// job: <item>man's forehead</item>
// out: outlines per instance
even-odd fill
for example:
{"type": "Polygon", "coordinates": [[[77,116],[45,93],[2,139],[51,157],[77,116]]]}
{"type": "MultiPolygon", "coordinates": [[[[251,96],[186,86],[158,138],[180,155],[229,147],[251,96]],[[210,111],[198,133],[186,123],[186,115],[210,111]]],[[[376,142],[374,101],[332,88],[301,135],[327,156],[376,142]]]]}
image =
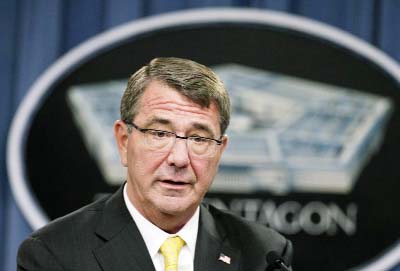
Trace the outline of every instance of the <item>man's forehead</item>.
{"type": "Polygon", "coordinates": [[[176,110],[177,112],[181,111],[184,115],[186,113],[190,114],[190,113],[207,116],[213,119],[219,120],[219,112],[218,107],[214,101],[211,102],[209,106],[203,106],[195,102],[188,97],[184,95],[177,90],[161,82],[157,81],[152,81],[146,88],[142,96],[139,101],[138,112],[143,112],[148,113],[154,110],[176,110]]]}
{"type": "MultiPolygon", "coordinates": [[[[193,107],[203,108],[202,106],[192,100],[188,97],[184,95],[176,89],[162,82],[157,80],[153,80],[147,85],[141,98],[140,99],[142,102],[142,106],[160,103],[160,102],[164,103],[169,102],[175,102],[180,101],[181,104],[189,104],[193,107]]],[[[204,107],[205,109],[209,107],[204,107]]]]}

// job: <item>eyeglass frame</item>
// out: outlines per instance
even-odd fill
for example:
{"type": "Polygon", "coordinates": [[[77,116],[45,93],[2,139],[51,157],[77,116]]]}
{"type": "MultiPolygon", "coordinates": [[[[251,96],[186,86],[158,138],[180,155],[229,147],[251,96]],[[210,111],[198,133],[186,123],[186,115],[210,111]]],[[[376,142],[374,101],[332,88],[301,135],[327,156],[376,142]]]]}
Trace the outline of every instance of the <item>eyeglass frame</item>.
{"type": "Polygon", "coordinates": [[[156,129],[146,128],[142,128],[138,126],[133,122],[123,121],[127,126],[131,126],[135,128],[137,130],[145,135],[147,131],[161,132],[175,136],[175,142],[177,138],[178,139],[183,139],[187,140],[190,138],[196,138],[210,140],[216,142],[216,145],[222,145],[223,141],[221,140],[223,136],[224,135],[221,135],[219,140],[217,139],[199,136],[180,136],[178,135],[174,132],[156,129]]]}

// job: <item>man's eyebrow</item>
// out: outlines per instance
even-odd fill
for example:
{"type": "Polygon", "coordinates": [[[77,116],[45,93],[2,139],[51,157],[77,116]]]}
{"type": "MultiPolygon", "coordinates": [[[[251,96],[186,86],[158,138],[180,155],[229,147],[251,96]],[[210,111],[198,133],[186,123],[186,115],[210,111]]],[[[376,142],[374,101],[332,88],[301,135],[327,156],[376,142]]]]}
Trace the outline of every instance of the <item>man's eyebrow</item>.
{"type": "Polygon", "coordinates": [[[167,125],[171,124],[171,121],[167,119],[159,117],[153,117],[151,118],[145,122],[144,127],[146,128],[154,124],[162,124],[167,125]]]}
{"type": "Polygon", "coordinates": [[[201,123],[194,123],[193,126],[196,130],[199,130],[207,132],[211,137],[215,137],[214,133],[209,126],[206,125],[201,123]]]}

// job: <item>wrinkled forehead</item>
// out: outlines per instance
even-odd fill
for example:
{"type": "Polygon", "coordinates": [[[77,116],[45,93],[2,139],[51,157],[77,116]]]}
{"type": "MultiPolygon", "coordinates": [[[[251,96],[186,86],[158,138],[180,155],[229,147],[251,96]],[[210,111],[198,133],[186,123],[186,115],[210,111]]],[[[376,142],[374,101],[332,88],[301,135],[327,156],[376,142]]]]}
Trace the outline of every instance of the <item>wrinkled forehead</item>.
{"type": "Polygon", "coordinates": [[[177,90],[165,84],[155,81],[148,85],[139,101],[138,111],[135,119],[139,119],[143,121],[158,120],[164,119],[164,122],[195,123],[199,128],[201,125],[208,126],[216,134],[220,134],[220,119],[218,107],[215,102],[211,102],[209,106],[202,106],[181,93],[177,90]]]}

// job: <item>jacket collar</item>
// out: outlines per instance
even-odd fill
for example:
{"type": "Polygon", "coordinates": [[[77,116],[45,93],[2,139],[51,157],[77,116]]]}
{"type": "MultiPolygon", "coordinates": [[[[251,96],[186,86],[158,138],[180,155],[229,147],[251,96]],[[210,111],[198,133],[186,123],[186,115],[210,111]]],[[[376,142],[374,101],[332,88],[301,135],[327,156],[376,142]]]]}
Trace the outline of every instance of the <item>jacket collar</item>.
{"type": "MultiPolygon", "coordinates": [[[[97,236],[103,240],[105,243],[93,251],[94,255],[104,271],[118,270],[121,271],[155,271],[151,258],[148,252],[144,241],[138,229],[125,205],[123,198],[123,186],[121,186],[118,191],[109,198],[105,203],[102,216],[100,217],[96,231],[97,236]]],[[[209,211],[207,207],[201,205],[200,212],[200,222],[196,246],[194,265],[194,271],[230,271],[239,270],[240,262],[240,251],[229,244],[224,228],[218,227],[214,218],[209,211]]]]}
{"type": "Polygon", "coordinates": [[[102,267],[104,271],[118,270],[121,271],[137,271],[141,270],[146,271],[155,271],[152,261],[147,249],[138,229],[125,205],[123,198],[123,186],[121,186],[118,191],[107,200],[104,207],[103,212],[96,229],[96,234],[106,242],[101,246],[94,250],[94,254],[97,260],[102,267]]]}
{"type": "Polygon", "coordinates": [[[217,225],[216,221],[206,206],[201,205],[200,214],[200,223],[194,263],[194,271],[200,271],[204,270],[211,271],[230,271],[239,270],[241,254],[239,250],[231,246],[223,227],[217,225]]]}

